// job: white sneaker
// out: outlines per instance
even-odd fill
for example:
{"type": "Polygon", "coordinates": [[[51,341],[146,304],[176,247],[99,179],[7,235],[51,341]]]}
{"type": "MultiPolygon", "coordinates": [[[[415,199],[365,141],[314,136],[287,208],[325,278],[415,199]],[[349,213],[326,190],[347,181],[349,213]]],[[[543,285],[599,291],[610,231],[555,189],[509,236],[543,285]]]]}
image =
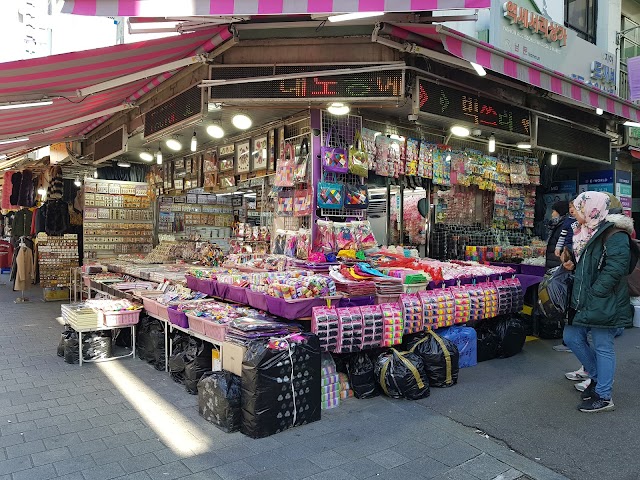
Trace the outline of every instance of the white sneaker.
{"type": "Polygon", "coordinates": [[[574,386],[578,391],[583,392],[586,390],[591,383],[591,379],[587,379],[583,381],[575,384],[574,386]]]}
{"type": "Polygon", "coordinates": [[[581,366],[578,370],[570,372],[565,373],[565,377],[569,380],[576,381],[581,381],[589,378],[589,376],[586,371],[585,371],[583,366],[581,366]]]}

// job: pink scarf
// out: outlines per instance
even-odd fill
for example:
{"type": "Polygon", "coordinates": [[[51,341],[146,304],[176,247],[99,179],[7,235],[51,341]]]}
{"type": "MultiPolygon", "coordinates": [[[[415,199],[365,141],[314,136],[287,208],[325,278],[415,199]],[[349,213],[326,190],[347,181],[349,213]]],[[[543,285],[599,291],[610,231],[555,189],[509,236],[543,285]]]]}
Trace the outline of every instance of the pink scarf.
{"type": "Polygon", "coordinates": [[[573,251],[578,261],[586,246],[606,218],[609,213],[610,198],[606,193],[600,192],[587,191],[579,194],[573,202],[574,209],[580,213],[586,220],[584,224],[579,224],[574,231],[573,242],[573,251]]]}

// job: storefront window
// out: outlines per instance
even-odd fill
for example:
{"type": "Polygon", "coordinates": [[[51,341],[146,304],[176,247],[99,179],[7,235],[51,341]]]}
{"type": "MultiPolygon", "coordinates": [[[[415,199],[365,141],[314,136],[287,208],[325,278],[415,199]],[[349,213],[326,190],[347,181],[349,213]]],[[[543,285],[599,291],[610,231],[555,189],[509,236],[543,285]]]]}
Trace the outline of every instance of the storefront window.
{"type": "Polygon", "coordinates": [[[629,95],[629,90],[627,72],[627,59],[640,55],[640,29],[635,28],[640,25],[624,15],[621,24],[621,31],[627,31],[620,37],[620,84],[619,95],[623,98],[628,99],[629,95]]]}
{"type": "Polygon", "coordinates": [[[596,30],[597,4],[596,0],[565,0],[565,26],[577,32],[579,37],[592,43],[596,43],[596,30]]]}

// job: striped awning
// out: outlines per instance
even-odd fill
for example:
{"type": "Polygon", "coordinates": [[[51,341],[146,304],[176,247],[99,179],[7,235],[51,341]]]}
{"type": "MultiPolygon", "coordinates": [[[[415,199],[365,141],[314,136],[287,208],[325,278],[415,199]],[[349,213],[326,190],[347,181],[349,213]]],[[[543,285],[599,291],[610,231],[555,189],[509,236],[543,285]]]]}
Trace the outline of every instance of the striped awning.
{"type": "Polygon", "coordinates": [[[232,36],[228,28],[224,26],[182,35],[103,48],[4,63],[0,64],[0,105],[51,100],[53,104],[26,108],[0,109],[0,154],[15,154],[77,137],[96,127],[110,116],[94,117],[101,112],[115,110],[124,104],[132,103],[180,70],[175,70],[135,81],[84,97],[77,97],[77,90],[196,55],[209,53],[232,36]],[[75,122],[86,117],[91,117],[81,123],[75,122]]]}
{"type": "Polygon", "coordinates": [[[406,12],[476,8],[489,8],[492,0],[289,0],[112,0],[64,0],[63,13],[94,16],[152,16],[167,17],[203,15],[224,16],[231,15],[235,16],[301,14],[334,14],[358,12],[406,12]]]}
{"type": "Polygon", "coordinates": [[[640,121],[640,110],[635,104],[574,79],[516,55],[499,49],[488,43],[483,42],[441,25],[416,25],[402,24],[389,27],[384,31],[407,42],[429,47],[424,43],[438,40],[449,54],[469,62],[477,63],[487,69],[540,88],[582,104],[593,109],[600,108],[606,112],[636,122],[640,121]]]}

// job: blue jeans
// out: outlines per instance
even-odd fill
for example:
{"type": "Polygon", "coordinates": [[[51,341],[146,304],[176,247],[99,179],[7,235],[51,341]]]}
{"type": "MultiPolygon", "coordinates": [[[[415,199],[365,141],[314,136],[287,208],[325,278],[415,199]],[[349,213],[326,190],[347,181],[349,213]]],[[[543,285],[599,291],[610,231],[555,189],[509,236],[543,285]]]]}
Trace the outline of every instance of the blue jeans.
{"type": "Polygon", "coordinates": [[[592,380],[597,382],[596,392],[602,399],[611,399],[616,361],[614,349],[614,338],[618,328],[594,328],[566,325],[564,330],[563,339],[582,364],[592,380]],[[589,333],[593,344],[589,345],[587,338],[589,333]]]}

